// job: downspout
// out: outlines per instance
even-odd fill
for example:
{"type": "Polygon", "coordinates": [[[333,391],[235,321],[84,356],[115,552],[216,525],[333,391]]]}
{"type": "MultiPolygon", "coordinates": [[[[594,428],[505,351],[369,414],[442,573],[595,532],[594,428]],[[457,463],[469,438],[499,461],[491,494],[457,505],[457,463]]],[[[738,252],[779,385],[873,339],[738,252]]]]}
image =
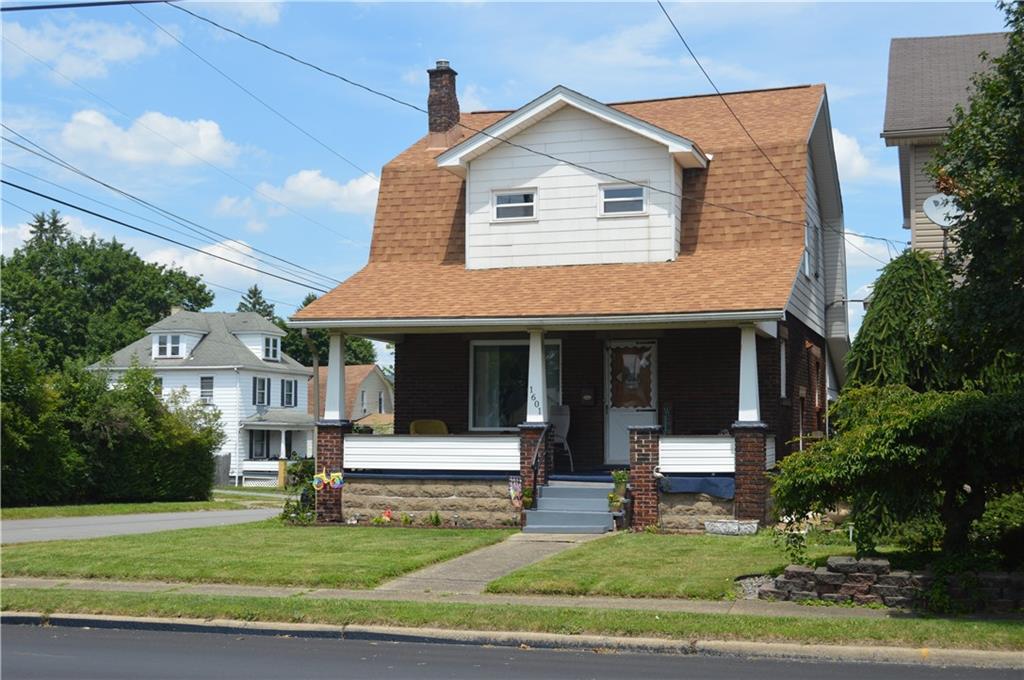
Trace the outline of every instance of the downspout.
{"type": "Polygon", "coordinates": [[[235,459],[233,462],[235,466],[235,486],[239,486],[242,458],[241,445],[242,447],[242,438],[240,424],[241,418],[242,400],[240,382],[240,372],[238,367],[234,367],[234,371],[236,375],[236,419],[235,423],[236,437],[236,442],[235,459]]]}

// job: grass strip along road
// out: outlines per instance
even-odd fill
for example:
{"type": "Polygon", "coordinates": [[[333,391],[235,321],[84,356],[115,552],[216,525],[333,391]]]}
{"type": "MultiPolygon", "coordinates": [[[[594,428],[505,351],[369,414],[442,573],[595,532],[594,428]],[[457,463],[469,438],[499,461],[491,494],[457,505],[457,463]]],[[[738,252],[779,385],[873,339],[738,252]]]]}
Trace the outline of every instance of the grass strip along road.
{"type": "Polygon", "coordinates": [[[0,595],[3,611],[23,611],[213,619],[342,625],[355,624],[481,630],[662,637],[672,639],[737,640],[834,644],[1004,650],[1024,650],[1024,625],[1018,620],[992,620],[925,618],[891,619],[807,619],[783,617],[654,612],[623,609],[595,610],[578,608],[387,601],[193,595],[165,593],[106,592],[59,589],[5,588],[0,595]]]}

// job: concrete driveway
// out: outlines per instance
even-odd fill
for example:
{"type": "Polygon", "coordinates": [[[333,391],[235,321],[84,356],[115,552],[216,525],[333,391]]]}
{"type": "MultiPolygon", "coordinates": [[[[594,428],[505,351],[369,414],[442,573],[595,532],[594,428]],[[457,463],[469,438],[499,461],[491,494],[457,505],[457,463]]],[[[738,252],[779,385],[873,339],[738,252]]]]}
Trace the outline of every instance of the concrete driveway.
{"type": "Polygon", "coordinates": [[[5,544],[35,541],[66,540],[82,539],[118,535],[147,533],[179,529],[228,525],[259,521],[280,514],[280,510],[272,507],[246,510],[228,510],[72,517],[0,521],[0,542],[5,544]]]}

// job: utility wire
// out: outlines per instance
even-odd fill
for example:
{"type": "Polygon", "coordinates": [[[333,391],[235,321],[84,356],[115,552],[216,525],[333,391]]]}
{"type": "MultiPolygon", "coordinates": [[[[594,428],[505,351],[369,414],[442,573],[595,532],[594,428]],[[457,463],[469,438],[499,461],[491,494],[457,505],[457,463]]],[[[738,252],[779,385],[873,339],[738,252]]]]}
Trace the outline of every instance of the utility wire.
{"type": "MultiPolygon", "coordinates": [[[[775,163],[754,137],[724,96],[688,43],[661,0],[657,0],[657,3],[685,48],[697,66],[720,99],[747,137],[772,168],[784,181],[809,210],[811,209],[806,197],[801,193],[775,163]]],[[[842,231],[824,224],[823,226],[843,236],[847,243],[865,255],[884,265],[887,264],[850,241],[842,231]]]]}
{"type": "Polygon", "coordinates": [[[379,178],[371,172],[366,170],[318,138],[236,80],[199,53],[140,9],[133,6],[132,9],[209,67],[249,96],[268,110],[310,139],[362,174],[369,177],[379,184],[379,178]]]}
{"type": "MultiPolygon", "coordinates": [[[[805,227],[804,222],[757,213],[752,211],[691,196],[621,177],[617,175],[552,155],[492,134],[459,121],[457,125],[465,130],[482,135],[498,142],[589,172],[601,175],[617,181],[675,197],[732,212],[739,213],[765,220],[805,227]]],[[[270,45],[186,8],[180,5],[167,3],[172,7],[221,30],[266,50],[362,90],[423,114],[429,114],[428,110],[420,106],[349,78],[270,45]]],[[[886,264],[852,243],[848,242],[853,247],[882,264],[886,264]]],[[[829,227],[833,231],[842,235],[846,238],[845,234],[837,229],[829,227]]],[[[783,176],[787,183],[792,187],[791,183],[783,176]]]]}
{"type": "Polygon", "coordinates": [[[11,12],[41,10],[71,9],[108,6],[159,3],[167,4],[178,0],[94,0],[89,2],[41,4],[9,6],[0,8],[0,12],[11,12]]]}
{"type": "Polygon", "coordinates": [[[319,221],[300,212],[283,202],[250,185],[217,165],[185,148],[146,125],[138,119],[134,119],[121,109],[103,97],[64,74],[54,67],[22,47],[4,33],[3,39],[19,50],[68,82],[83,90],[88,94],[116,111],[127,120],[137,123],[143,128],[213,169],[222,175],[269,201],[278,205],[287,211],[339,237],[349,244],[356,243],[340,232],[319,221]]]}
{"type": "MultiPolygon", "coordinates": [[[[67,202],[50,195],[30,189],[5,179],[0,179],[0,184],[2,184],[79,211],[138,232],[188,249],[207,256],[305,288],[311,287],[306,283],[257,268],[204,250],[122,221],[73,203],[67,202]]],[[[330,292],[322,288],[315,288],[322,293],[330,292]]]]}
{"type": "MultiPolygon", "coordinates": [[[[84,171],[23,135],[4,123],[0,122],[2,127],[37,149],[38,151],[28,148],[13,140],[3,137],[5,141],[102,186],[107,189],[167,217],[184,227],[205,237],[209,234],[229,242],[233,242],[297,269],[308,273],[334,284],[341,283],[337,280],[286,259],[245,243],[213,229],[200,224],[165,209],[135,195],[101,180],[84,171]]],[[[263,261],[268,265],[292,275],[307,277],[287,270],[279,265],[263,261]]],[[[254,260],[261,261],[257,257],[227,245],[228,248],[254,260]]]]}

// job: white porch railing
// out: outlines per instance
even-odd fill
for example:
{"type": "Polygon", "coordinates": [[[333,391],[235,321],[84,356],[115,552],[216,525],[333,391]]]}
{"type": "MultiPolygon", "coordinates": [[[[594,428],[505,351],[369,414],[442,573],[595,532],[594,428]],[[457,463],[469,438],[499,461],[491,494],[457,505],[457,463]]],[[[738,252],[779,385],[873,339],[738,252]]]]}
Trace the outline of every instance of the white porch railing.
{"type": "Polygon", "coordinates": [[[279,463],[276,457],[271,459],[249,460],[244,458],[241,462],[241,467],[244,472],[278,472],[279,463]]]}
{"type": "Polygon", "coordinates": [[[725,435],[691,436],[678,435],[662,435],[659,441],[659,468],[662,473],[735,473],[735,442],[733,436],[725,435]]]}
{"type": "Polygon", "coordinates": [[[520,470],[520,440],[518,435],[466,435],[462,436],[382,435],[346,435],[344,439],[344,464],[347,469],[399,470],[491,471],[512,472],[520,470]]]}

